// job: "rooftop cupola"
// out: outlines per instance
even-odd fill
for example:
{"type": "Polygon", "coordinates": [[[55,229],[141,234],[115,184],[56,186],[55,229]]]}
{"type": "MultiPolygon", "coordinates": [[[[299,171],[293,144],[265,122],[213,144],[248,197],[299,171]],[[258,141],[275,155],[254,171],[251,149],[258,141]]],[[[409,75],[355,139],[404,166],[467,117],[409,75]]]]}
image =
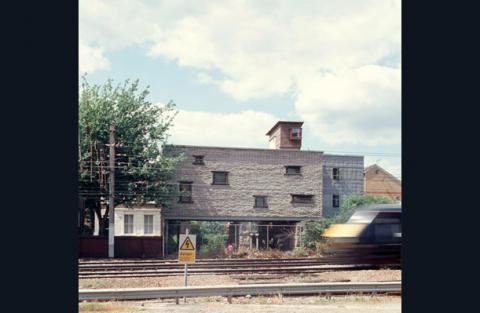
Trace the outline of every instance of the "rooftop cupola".
{"type": "Polygon", "coordinates": [[[289,149],[300,150],[302,141],[302,128],[303,122],[299,121],[278,121],[267,133],[266,135],[269,136],[269,149],[289,149]]]}

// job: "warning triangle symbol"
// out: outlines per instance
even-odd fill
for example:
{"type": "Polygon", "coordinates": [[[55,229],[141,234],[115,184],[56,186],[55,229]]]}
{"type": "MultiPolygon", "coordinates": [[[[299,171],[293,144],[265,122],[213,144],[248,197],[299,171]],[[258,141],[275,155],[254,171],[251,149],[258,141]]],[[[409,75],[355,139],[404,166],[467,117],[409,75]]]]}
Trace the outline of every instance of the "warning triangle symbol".
{"type": "Polygon", "coordinates": [[[180,247],[180,250],[195,250],[195,249],[192,242],[189,237],[186,237],[186,238],[180,247]]]}

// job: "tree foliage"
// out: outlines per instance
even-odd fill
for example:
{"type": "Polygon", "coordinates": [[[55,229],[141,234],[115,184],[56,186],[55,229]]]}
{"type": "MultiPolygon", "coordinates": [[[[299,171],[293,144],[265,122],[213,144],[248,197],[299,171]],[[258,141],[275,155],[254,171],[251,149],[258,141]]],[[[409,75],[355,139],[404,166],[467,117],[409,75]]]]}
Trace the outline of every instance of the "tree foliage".
{"type": "Polygon", "coordinates": [[[307,221],[305,225],[303,237],[303,245],[310,248],[314,248],[316,242],[320,241],[321,235],[330,225],[344,223],[352,216],[354,208],[358,206],[370,204],[388,204],[393,202],[389,197],[381,196],[363,195],[354,195],[346,198],[343,202],[338,212],[334,216],[317,221],[307,221]]]}
{"type": "MultiPolygon", "coordinates": [[[[167,132],[176,114],[175,104],[171,101],[165,105],[154,105],[146,99],[149,94],[148,88],[140,89],[138,80],[134,81],[127,80],[123,83],[114,85],[112,80],[108,80],[105,85],[90,85],[84,76],[80,91],[79,106],[79,186],[80,196],[86,198],[88,206],[94,208],[98,216],[100,211],[100,202],[105,200],[108,196],[109,156],[109,146],[110,126],[115,125],[116,158],[115,167],[115,204],[122,203],[128,205],[152,202],[158,205],[169,206],[176,189],[169,181],[172,177],[177,163],[181,157],[166,156],[161,153],[168,140],[167,132]]],[[[108,210],[104,215],[98,218],[104,219],[108,214],[108,210]]]]}

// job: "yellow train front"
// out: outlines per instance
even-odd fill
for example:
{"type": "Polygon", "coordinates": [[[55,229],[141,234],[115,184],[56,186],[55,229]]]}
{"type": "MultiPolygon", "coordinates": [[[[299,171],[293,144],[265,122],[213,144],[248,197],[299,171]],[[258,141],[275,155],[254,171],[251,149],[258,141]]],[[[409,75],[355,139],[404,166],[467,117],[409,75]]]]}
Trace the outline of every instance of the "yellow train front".
{"type": "Polygon", "coordinates": [[[357,207],[353,214],[347,222],[343,224],[332,224],[322,235],[327,243],[324,253],[337,258],[340,263],[359,263],[382,264],[400,264],[401,260],[401,204],[375,204],[357,207]]]}

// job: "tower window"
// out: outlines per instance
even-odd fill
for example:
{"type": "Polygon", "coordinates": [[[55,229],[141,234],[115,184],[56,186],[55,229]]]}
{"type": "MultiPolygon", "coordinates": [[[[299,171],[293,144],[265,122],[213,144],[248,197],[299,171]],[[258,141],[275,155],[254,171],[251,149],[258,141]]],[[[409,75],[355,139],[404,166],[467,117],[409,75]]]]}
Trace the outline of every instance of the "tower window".
{"type": "Polygon", "coordinates": [[[302,129],[298,127],[295,127],[290,129],[290,139],[292,140],[297,139],[301,139],[302,137],[302,129]]]}

